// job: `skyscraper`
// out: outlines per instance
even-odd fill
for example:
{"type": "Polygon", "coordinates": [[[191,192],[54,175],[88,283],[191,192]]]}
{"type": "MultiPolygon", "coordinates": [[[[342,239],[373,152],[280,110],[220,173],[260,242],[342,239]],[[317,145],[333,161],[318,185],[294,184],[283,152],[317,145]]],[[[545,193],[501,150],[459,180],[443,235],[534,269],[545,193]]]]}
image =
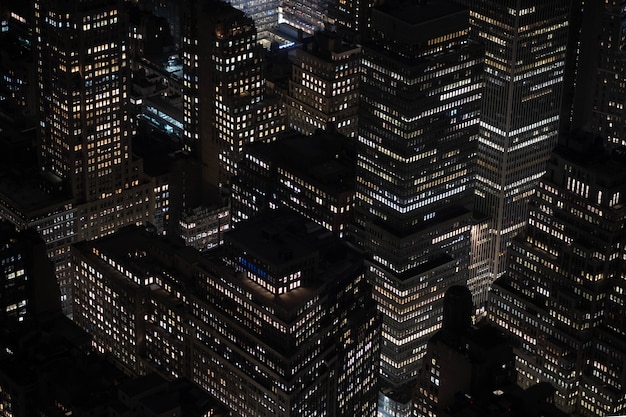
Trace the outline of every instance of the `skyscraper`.
{"type": "Polygon", "coordinates": [[[40,130],[38,152],[41,170],[65,183],[77,202],[88,202],[118,193],[136,183],[138,175],[136,162],[131,159],[131,148],[126,109],[128,78],[125,56],[125,37],[121,1],[111,0],[69,1],[54,0],[50,1],[35,1],[35,28],[39,91],[40,130]]]}
{"type": "Polygon", "coordinates": [[[236,172],[238,162],[242,155],[242,146],[255,141],[273,141],[284,128],[277,97],[267,97],[265,93],[265,81],[262,70],[262,49],[257,43],[257,32],[253,20],[241,11],[226,3],[216,0],[186,1],[183,15],[184,137],[188,147],[197,153],[201,165],[203,185],[213,200],[221,188],[230,184],[230,179],[236,172]]]}
{"type": "Polygon", "coordinates": [[[233,0],[229,2],[233,7],[242,11],[253,20],[257,31],[257,36],[259,41],[264,41],[267,46],[271,43],[271,30],[276,28],[278,26],[279,14],[279,0],[233,0]]]}
{"type": "Polygon", "coordinates": [[[490,219],[490,225],[483,231],[486,235],[477,237],[482,243],[474,254],[472,277],[468,285],[475,295],[474,302],[477,307],[484,305],[491,282],[504,271],[506,247],[512,238],[519,232],[526,222],[527,202],[537,181],[542,175],[551,149],[556,145],[568,32],[569,0],[554,0],[538,2],[530,0],[517,0],[506,2],[495,0],[458,0],[471,9],[472,38],[485,46],[485,85],[482,103],[477,156],[476,189],[476,211],[486,214],[490,219]]]}
{"type": "Polygon", "coordinates": [[[363,45],[361,89],[357,154],[356,222],[355,239],[368,255],[368,276],[374,287],[374,294],[382,319],[381,375],[386,386],[398,388],[416,378],[428,338],[441,326],[443,294],[450,285],[466,283],[469,251],[469,233],[472,221],[472,178],[482,83],[482,51],[478,46],[468,44],[468,10],[445,2],[397,2],[372,10],[372,27],[373,41],[363,45]]]}
{"type": "Polygon", "coordinates": [[[489,318],[515,341],[519,384],[526,387],[538,381],[549,381],[557,390],[556,404],[566,412],[583,416],[599,416],[623,414],[626,407],[626,340],[624,310],[626,289],[625,282],[626,207],[623,202],[626,195],[626,153],[622,147],[609,153],[599,141],[590,136],[565,138],[552,154],[546,172],[529,204],[529,220],[525,231],[516,237],[509,248],[507,272],[495,282],[489,300],[489,318]]]}
{"type": "Polygon", "coordinates": [[[64,236],[43,234],[55,259],[65,312],[69,313],[71,307],[70,278],[67,272],[69,257],[69,245],[71,241],[95,238],[112,233],[121,226],[149,220],[152,214],[150,183],[144,178],[141,160],[132,156],[127,104],[128,77],[125,38],[125,26],[122,12],[123,2],[115,0],[53,1],[35,0],[34,4],[34,30],[39,120],[37,154],[45,189],[63,189],[72,200],[62,208],[69,212],[64,223],[57,224],[55,228],[65,230],[64,236]]]}

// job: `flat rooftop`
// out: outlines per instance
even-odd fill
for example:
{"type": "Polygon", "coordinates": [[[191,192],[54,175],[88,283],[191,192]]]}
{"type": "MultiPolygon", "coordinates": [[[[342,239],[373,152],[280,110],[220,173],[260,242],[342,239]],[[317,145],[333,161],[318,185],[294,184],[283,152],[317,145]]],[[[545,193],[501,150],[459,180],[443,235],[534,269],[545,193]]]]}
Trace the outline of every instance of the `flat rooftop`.
{"type": "Polygon", "coordinates": [[[355,141],[337,132],[320,131],[312,135],[296,135],[283,138],[271,143],[257,143],[247,148],[249,153],[263,160],[272,161],[276,166],[287,170],[308,182],[330,193],[340,192],[355,189],[355,170],[356,160],[355,141]]]}

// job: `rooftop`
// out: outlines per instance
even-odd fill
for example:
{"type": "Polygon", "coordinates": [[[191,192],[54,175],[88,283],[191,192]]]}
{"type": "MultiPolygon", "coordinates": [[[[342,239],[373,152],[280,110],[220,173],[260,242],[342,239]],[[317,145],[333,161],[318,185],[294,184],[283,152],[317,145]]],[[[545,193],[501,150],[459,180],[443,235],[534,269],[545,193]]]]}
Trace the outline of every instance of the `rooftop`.
{"type": "Polygon", "coordinates": [[[467,10],[464,7],[448,1],[442,0],[393,0],[384,2],[378,9],[396,18],[413,25],[443,19],[453,14],[467,10]]]}
{"type": "Polygon", "coordinates": [[[298,176],[330,193],[335,193],[354,189],[355,167],[355,141],[337,132],[320,131],[310,136],[302,135],[290,136],[268,144],[262,143],[255,144],[247,149],[249,153],[264,160],[271,161],[277,166],[288,170],[298,176]]]}

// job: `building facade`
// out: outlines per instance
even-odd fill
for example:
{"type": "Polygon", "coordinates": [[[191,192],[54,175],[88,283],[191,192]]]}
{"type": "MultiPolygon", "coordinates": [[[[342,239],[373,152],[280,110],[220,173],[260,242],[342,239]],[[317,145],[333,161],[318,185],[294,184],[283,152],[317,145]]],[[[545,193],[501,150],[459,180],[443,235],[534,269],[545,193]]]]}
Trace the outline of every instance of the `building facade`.
{"type": "Polygon", "coordinates": [[[292,76],[289,82],[289,90],[286,98],[287,122],[289,127],[302,133],[311,134],[320,129],[325,129],[330,126],[349,137],[356,137],[358,116],[360,47],[345,44],[337,34],[326,32],[316,32],[312,41],[290,51],[290,59],[292,63],[292,76]]]}
{"type": "Polygon", "coordinates": [[[242,146],[257,141],[273,141],[284,128],[277,97],[267,97],[265,93],[265,82],[262,69],[262,49],[257,43],[257,31],[253,20],[241,11],[228,4],[215,0],[194,2],[186,2],[183,23],[183,112],[184,138],[187,147],[197,153],[202,167],[202,179],[209,191],[215,195],[229,185],[231,177],[236,173],[237,165],[242,155],[242,146]]]}
{"type": "Polygon", "coordinates": [[[465,0],[456,2],[467,5],[471,11],[472,38],[485,47],[485,85],[481,111],[477,158],[475,211],[486,214],[491,223],[475,239],[481,242],[474,255],[471,280],[468,284],[475,296],[474,302],[477,307],[484,306],[491,282],[504,271],[506,261],[505,252],[510,240],[520,232],[526,221],[527,202],[539,178],[543,175],[548,157],[557,140],[568,34],[569,0],[544,1],[539,4],[533,1],[519,0],[508,2],[485,0],[465,0]]]}
{"type": "Polygon", "coordinates": [[[76,274],[75,321],[93,336],[94,345],[100,352],[109,352],[122,367],[135,372],[154,370],[168,377],[186,376],[217,398],[236,416],[375,416],[378,389],[379,325],[360,255],[321,228],[309,228],[310,221],[291,213],[275,211],[245,224],[226,235],[226,244],[205,255],[163,237],[159,239],[143,229],[135,228],[95,241],[79,243],[72,248],[76,274]]]}
{"type": "MultiPolygon", "coordinates": [[[[64,227],[71,229],[64,237],[79,240],[95,238],[112,233],[121,226],[148,221],[152,215],[152,194],[150,182],[144,178],[141,160],[132,157],[128,103],[129,76],[127,71],[126,36],[122,1],[112,0],[94,0],[77,2],[55,1],[34,1],[34,24],[35,54],[38,79],[38,128],[37,155],[45,189],[64,189],[71,199],[70,208],[75,212],[64,227]]],[[[71,312],[71,284],[67,275],[69,250],[66,246],[61,248],[65,256],[59,258],[57,267],[65,313],[71,312]]],[[[50,236],[43,235],[52,248],[57,246],[50,236]]],[[[54,227],[59,230],[63,225],[59,224],[54,227]]]]}
{"type": "Polygon", "coordinates": [[[443,294],[448,286],[466,283],[470,238],[473,159],[480,107],[482,63],[480,48],[467,44],[469,27],[467,10],[447,3],[406,4],[385,6],[372,11],[372,30],[374,41],[363,46],[360,113],[357,151],[356,218],[355,239],[368,255],[368,274],[382,318],[381,376],[387,385],[397,388],[416,379],[428,338],[441,327],[443,294]]]}
{"type": "Polygon", "coordinates": [[[320,225],[340,238],[346,236],[354,218],[355,194],[355,140],[332,131],[328,132],[319,131],[310,136],[298,135],[282,138],[270,144],[256,144],[247,148],[237,176],[234,181],[231,202],[232,215],[234,226],[239,222],[250,218],[269,209],[288,207],[320,225]]]}

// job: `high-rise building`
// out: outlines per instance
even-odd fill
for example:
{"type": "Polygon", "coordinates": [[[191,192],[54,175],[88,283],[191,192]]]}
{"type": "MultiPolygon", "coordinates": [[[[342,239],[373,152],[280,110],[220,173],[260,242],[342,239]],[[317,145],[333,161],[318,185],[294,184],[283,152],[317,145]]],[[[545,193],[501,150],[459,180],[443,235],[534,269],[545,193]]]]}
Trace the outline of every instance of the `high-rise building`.
{"type": "Polygon", "coordinates": [[[303,133],[311,134],[320,129],[325,129],[330,126],[349,137],[355,137],[357,132],[360,47],[344,43],[337,34],[325,31],[315,33],[310,42],[305,43],[289,52],[292,63],[292,76],[289,82],[289,90],[286,98],[287,118],[289,127],[303,133]]]}
{"type": "Polygon", "coordinates": [[[527,202],[539,178],[543,175],[548,157],[557,140],[567,39],[570,0],[555,0],[538,2],[530,0],[516,0],[508,2],[493,0],[456,0],[471,9],[472,38],[483,44],[485,49],[485,84],[481,111],[477,158],[475,210],[489,216],[490,225],[480,231],[487,236],[476,236],[482,243],[474,253],[472,276],[468,285],[475,295],[474,302],[477,308],[484,305],[491,282],[504,272],[506,247],[514,236],[520,232],[526,221],[527,202]]]}
{"type": "Polygon", "coordinates": [[[622,147],[609,153],[598,140],[590,136],[573,136],[563,140],[551,155],[546,171],[530,201],[528,227],[513,240],[508,252],[508,271],[494,283],[489,299],[489,318],[515,342],[519,385],[526,387],[538,381],[548,381],[557,389],[556,404],[571,415],[598,416],[623,414],[626,407],[626,340],[624,312],[625,296],[625,272],[626,176],[626,153],[622,147]]]}
{"type": "Polygon", "coordinates": [[[232,0],[228,2],[234,7],[242,11],[253,20],[257,31],[257,37],[258,41],[264,43],[268,46],[271,42],[271,31],[278,26],[280,0],[232,0]]]}
{"type": "Polygon", "coordinates": [[[131,148],[126,107],[128,79],[125,56],[125,38],[121,2],[115,1],[54,1],[35,1],[35,28],[39,91],[40,130],[38,148],[38,154],[42,171],[63,181],[70,190],[77,202],[89,202],[121,191],[135,184],[138,174],[136,164],[130,156],[131,148]]]}
{"type": "Polygon", "coordinates": [[[143,229],[134,227],[105,238],[77,244],[72,248],[75,272],[74,320],[92,335],[96,350],[109,353],[120,366],[135,372],[154,370],[169,377],[186,376],[217,398],[236,416],[374,416],[376,412],[380,326],[371,296],[371,288],[365,278],[362,257],[357,251],[314,223],[292,212],[275,210],[264,216],[259,216],[226,234],[226,244],[202,255],[174,240],[156,236],[143,229]]]}
{"type": "Polygon", "coordinates": [[[184,103],[183,112],[184,138],[189,149],[196,151],[201,164],[203,186],[212,199],[230,183],[230,179],[236,172],[238,162],[242,155],[242,146],[255,141],[273,141],[284,128],[277,97],[268,97],[265,93],[265,82],[262,69],[262,49],[257,43],[257,32],[253,20],[229,4],[217,0],[195,1],[186,2],[183,17],[183,45],[184,103]]]}
{"type": "MultiPolygon", "coordinates": [[[[60,188],[66,190],[72,201],[63,208],[74,210],[65,223],[56,225],[57,229],[70,228],[61,239],[72,241],[95,238],[112,233],[121,226],[149,220],[152,214],[151,185],[143,176],[142,162],[132,156],[129,124],[127,87],[129,83],[126,54],[126,33],[122,10],[123,2],[115,0],[66,1],[62,0],[43,1],[35,0],[34,5],[34,30],[39,118],[37,152],[40,170],[47,189],[60,188]]],[[[57,262],[57,272],[66,314],[71,310],[71,284],[67,270],[69,258],[69,246],[63,246],[57,262]]],[[[51,237],[44,234],[44,238],[51,247],[57,246],[51,237]]]]}
{"type": "Polygon", "coordinates": [[[374,294],[382,319],[381,375],[385,384],[396,389],[416,379],[428,338],[441,327],[444,291],[451,285],[466,283],[469,263],[473,169],[482,84],[482,50],[476,45],[468,43],[469,17],[467,9],[445,2],[398,2],[372,10],[372,41],[363,45],[361,91],[357,152],[356,217],[355,239],[367,254],[368,276],[374,287],[374,294]]]}

